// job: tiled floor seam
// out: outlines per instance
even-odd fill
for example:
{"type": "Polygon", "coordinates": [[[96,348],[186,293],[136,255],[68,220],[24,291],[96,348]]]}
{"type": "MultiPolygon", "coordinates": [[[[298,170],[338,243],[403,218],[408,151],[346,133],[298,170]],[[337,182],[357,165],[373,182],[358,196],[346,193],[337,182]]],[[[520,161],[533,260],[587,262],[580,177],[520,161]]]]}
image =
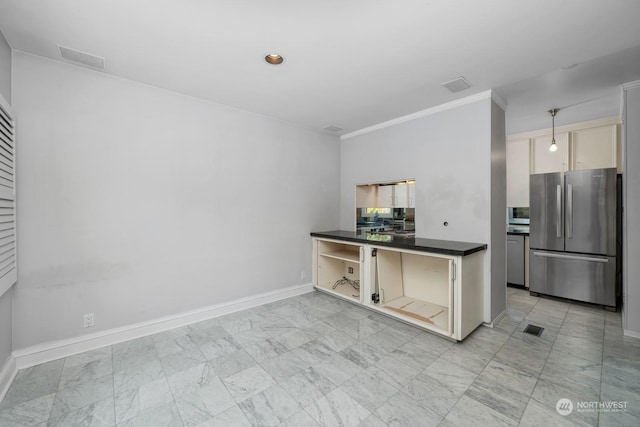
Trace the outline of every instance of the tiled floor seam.
{"type": "MultiPolygon", "coordinates": [[[[541,404],[543,402],[539,402],[531,396],[535,390],[539,382],[542,373],[547,363],[549,357],[557,340],[563,325],[566,319],[567,314],[569,310],[568,308],[563,317],[562,321],[555,338],[551,344],[549,352],[546,357],[541,370],[539,374],[537,375],[536,382],[533,387],[527,403],[527,407],[532,399],[541,404]]],[[[543,302],[543,297],[539,297],[539,300],[533,306],[530,311],[534,309],[542,300],[543,302]]],[[[522,417],[526,411],[526,407],[525,406],[525,410],[518,421],[517,421],[519,426],[522,421],[522,417]]]]}
{"type": "MultiPolygon", "coordinates": [[[[451,412],[456,406],[465,394],[468,389],[474,384],[477,379],[482,373],[476,375],[476,377],[474,380],[460,396],[447,412],[447,414],[442,418],[441,422],[444,421],[451,412]]],[[[500,351],[506,344],[508,340],[517,330],[517,328],[509,334],[509,338],[507,338],[503,344],[496,350],[491,358],[487,363],[483,369],[483,370],[493,361],[496,356],[500,351]]],[[[483,403],[476,401],[480,404],[488,408],[488,409],[495,410],[488,406],[483,403]]],[[[495,330],[495,327],[493,327],[492,330],[495,330]]],[[[508,417],[512,420],[514,418],[508,417]]],[[[485,326],[479,326],[482,327],[487,327],[485,326]]],[[[470,397],[471,399],[476,400],[474,399],[470,397]]],[[[513,420],[517,422],[517,420],[513,420]]],[[[455,364],[458,366],[460,365],[455,364]]],[[[460,367],[463,368],[465,367],[460,367]]]]}
{"type": "Polygon", "coordinates": [[[111,356],[112,374],[112,378],[113,400],[113,414],[114,426],[118,425],[117,424],[117,422],[116,403],[115,405],[116,399],[115,376],[115,369],[113,353],[113,346],[111,346],[111,356]]]}
{"type": "MultiPolygon", "coordinates": [[[[604,325],[602,335],[602,340],[603,346],[602,344],[601,361],[601,368],[600,383],[599,398],[602,402],[602,385],[604,378],[604,359],[605,345],[606,325],[607,322],[606,317],[606,312],[603,321],[604,325]]],[[[596,420],[598,427],[600,424],[600,412],[598,412],[596,420]]]]}
{"type": "MultiPolygon", "coordinates": [[[[158,352],[155,340],[153,338],[153,334],[151,335],[147,335],[151,338],[151,342],[159,364],[163,374],[166,382],[169,383],[167,374],[166,373],[164,365],[162,363],[159,352],[158,352]]],[[[171,386],[169,384],[169,391],[171,394],[173,400],[173,404],[179,416],[183,426],[187,425],[184,420],[181,412],[179,409],[177,399],[171,386]]],[[[140,411],[136,416],[129,419],[132,420],[142,415],[144,411],[151,409],[156,408],[160,406],[167,405],[167,403],[156,405],[150,408],[146,408],[140,411]]],[[[115,372],[113,373],[114,379],[114,410],[115,408],[115,401],[116,397],[115,390],[115,372]]],[[[114,418],[116,427],[118,426],[117,418],[114,418]]],[[[123,420],[124,422],[129,420],[123,420]]]]}

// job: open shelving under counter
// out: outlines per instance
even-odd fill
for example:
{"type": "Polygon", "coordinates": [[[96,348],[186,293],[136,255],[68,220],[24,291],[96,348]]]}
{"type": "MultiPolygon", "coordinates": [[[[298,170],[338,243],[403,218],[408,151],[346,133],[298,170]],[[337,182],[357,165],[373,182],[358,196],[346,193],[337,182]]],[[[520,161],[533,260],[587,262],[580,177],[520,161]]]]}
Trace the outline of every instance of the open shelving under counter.
{"type": "Polygon", "coordinates": [[[380,240],[375,234],[340,231],[311,233],[314,243],[314,284],[317,289],[349,300],[375,311],[456,340],[462,340],[483,322],[484,277],[483,273],[485,244],[413,238],[394,236],[380,240]],[[358,280],[359,293],[346,282],[336,286],[336,282],[342,279],[358,280]]]}
{"type": "Polygon", "coordinates": [[[361,263],[363,249],[358,245],[320,240],[314,241],[314,283],[317,288],[340,297],[357,302],[362,302],[362,295],[359,287],[362,282],[362,272],[361,263]]]}

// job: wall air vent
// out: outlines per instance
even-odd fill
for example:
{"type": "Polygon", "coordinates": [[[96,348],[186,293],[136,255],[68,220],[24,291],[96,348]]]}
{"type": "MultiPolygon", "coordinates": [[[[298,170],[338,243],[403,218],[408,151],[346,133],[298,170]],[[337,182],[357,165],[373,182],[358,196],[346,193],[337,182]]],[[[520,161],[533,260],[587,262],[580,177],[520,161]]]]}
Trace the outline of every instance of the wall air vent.
{"type": "Polygon", "coordinates": [[[453,93],[459,92],[467,89],[471,87],[470,83],[462,76],[455,79],[445,82],[441,84],[443,86],[453,93]]]}
{"type": "Polygon", "coordinates": [[[338,132],[342,130],[343,130],[343,128],[333,125],[328,125],[323,128],[323,129],[331,132],[338,132]]]}
{"type": "Polygon", "coordinates": [[[73,62],[77,63],[97,69],[104,69],[105,63],[105,58],[97,56],[87,53],[76,50],[58,45],[61,57],[73,62]]]}

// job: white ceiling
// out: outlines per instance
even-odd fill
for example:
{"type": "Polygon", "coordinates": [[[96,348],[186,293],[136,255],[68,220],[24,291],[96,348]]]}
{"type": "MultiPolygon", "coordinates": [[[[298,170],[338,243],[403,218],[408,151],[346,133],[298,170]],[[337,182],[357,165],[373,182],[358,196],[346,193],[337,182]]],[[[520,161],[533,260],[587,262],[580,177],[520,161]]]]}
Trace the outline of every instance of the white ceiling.
{"type": "MultiPolygon", "coordinates": [[[[525,82],[563,67],[640,46],[640,0],[482,0],[243,0],[0,0],[0,27],[12,48],[60,60],[57,44],[105,57],[107,73],[319,129],[331,124],[344,128],[345,133],[493,88],[507,87],[502,93],[508,103],[523,96],[515,82],[525,82]],[[473,87],[453,95],[439,84],[462,75],[473,87]],[[286,62],[278,67],[267,65],[262,58],[271,51],[285,55],[286,62]]],[[[624,65],[634,70],[609,78],[607,82],[640,73],[640,61],[624,65]]]]}

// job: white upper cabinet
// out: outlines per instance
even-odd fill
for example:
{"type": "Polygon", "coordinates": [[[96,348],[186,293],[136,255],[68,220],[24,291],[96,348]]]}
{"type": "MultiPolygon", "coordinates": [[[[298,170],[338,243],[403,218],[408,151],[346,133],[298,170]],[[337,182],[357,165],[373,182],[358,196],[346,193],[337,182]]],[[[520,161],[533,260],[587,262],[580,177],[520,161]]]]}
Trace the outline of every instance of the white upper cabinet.
{"type": "Polygon", "coordinates": [[[558,148],[555,152],[548,150],[551,144],[552,136],[548,135],[540,136],[533,138],[531,153],[531,174],[558,172],[563,172],[568,170],[569,162],[569,132],[555,133],[556,144],[558,148]]]}
{"type": "Polygon", "coordinates": [[[401,208],[410,208],[415,206],[415,183],[400,183],[393,186],[394,188],[394,207],[401,208]]]}
{"type": "Polygon", "coordinates": [[[512,207],[525,207],[529,206],[530,147],[530,138],[525,138],[516,140],[508,141],[506,145],[506,170],[507,178],[506,182],[507,188],[507,206],[512,207]]]}
{"type": "Polygon", "coordinates": [[[378,190],[377,207],[395,207],[395,198],[394,189],[395,185],[378,185],[378,190]]]}
{"type": "Polygon", "coordinates": [[[556,127],[555,137],[558,148],[554,153],[549,150],[551,143],[551,129],[528,132],[509,136],[506,145],[507,206],[512,207],[529,206],[529,174],[560,172],[575,170],[617,167],[619,173],[622,173],[620,126],[618,117],[608,118],[558,127],[556,127]]]}
{"type": "Polygon", "coordinates": [[[572,170],[594,169],[617,167],[620,172],[618,157],[618,125],[612,125],[602,126],[579,130],[571,132],[571,166],[572,170]]]}
{"type": "Polygon", "coordinates": [[[356,185],[356,208],[374,207],[387,208],[411,208],[415,207],[415,181],[411,180],[402,182],[382,184],[356,185]]]}
{"type": "Polygon", "coordinates": [[[359,208],[373,207],[377,207],[377,194],[378,186],[374,185],[360,185],[356,187],[356,207],[359,208]]]}
{"type": "Polygon", "coordinates": [[[415,182],[411,182],[406,185],[407,186],[408,196],[408,202],[407,207],[410,208],[414,208],[415,206],[415,197],[416,195],[415,182]]]}
{"type": "Polygon", "coordinates": [[[378,207],[410,208],[415,206],[415,183],[411,182],[404,182],[391,185],[382,185],[378,187],[378,207]]]}

